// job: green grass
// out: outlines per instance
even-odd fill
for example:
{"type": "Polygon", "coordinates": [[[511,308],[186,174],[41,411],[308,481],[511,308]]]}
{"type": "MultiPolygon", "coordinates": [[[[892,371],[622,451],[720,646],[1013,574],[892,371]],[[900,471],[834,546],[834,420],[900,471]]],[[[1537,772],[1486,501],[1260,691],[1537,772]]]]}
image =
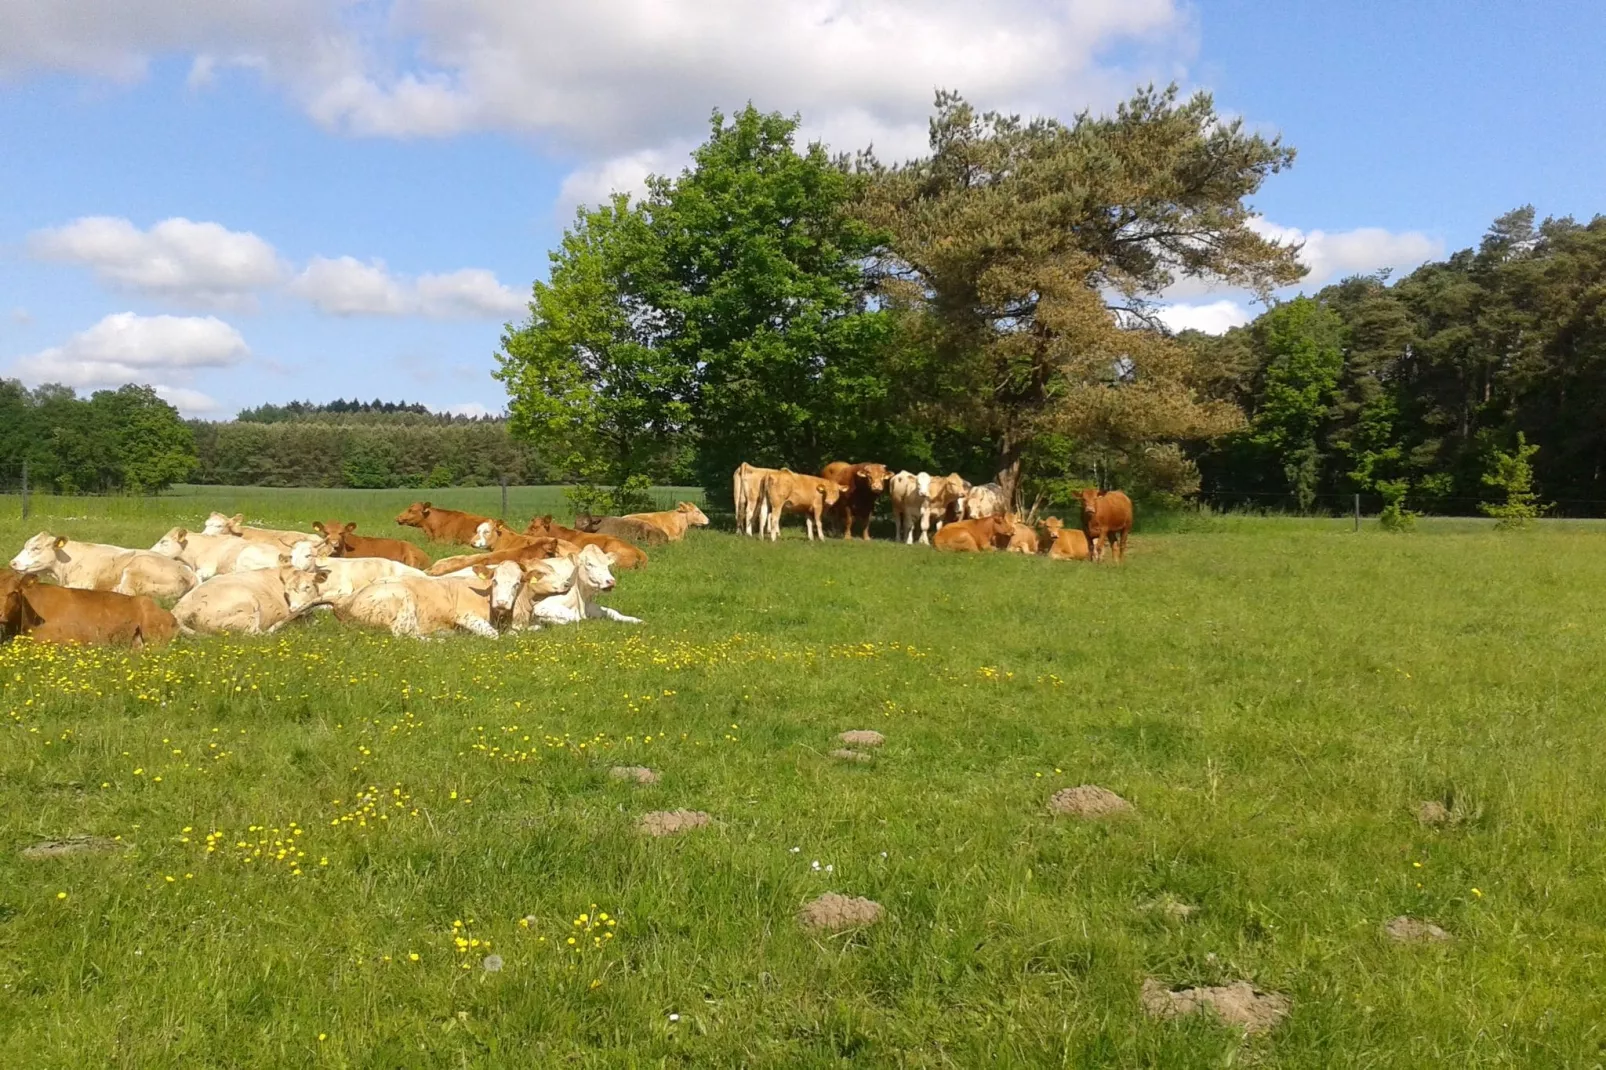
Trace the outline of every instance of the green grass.
{"type": "MultiPolygon", "coordinates": [[[[1223,1066],[1587,1066],[1600,1062],[1606,967],[1606,758],[1600,745],[1606,674],[1597,592],[1606,586],[1606,538],[1583,524],[1508,538],[1477,524],[1427,522],[1416,536],[1350,535],[1347,523],[1224,518],[1136,539],[1125,569],[934,553],[887,544],[763,545],[708,531],[653,554],[608,600],[648,622],[636,629],[604,622],[496,641],[407,642],[342,629],[326,618],[270,638],[195,640],[140,658],[9,645],[0,658],[0,1066],[1223,1066]],[[1284,1024],[1249,1043],[1208,1021],[1149,1021],[1137,1001],[1145,975],[1181,985],[1246,979],[1294,1000],[1284,1024]],[[795,925],[797,907],[827,889],[883,902],[888,920],[859,934],[817,938],[795,925]],[[1050,792],[1085,781],[1117,790],[1139,808],[1132,820],[1089,824],[1045,815],[1050,792]],[[127,851],[51,860],[23,860],[21,847],[71,832],[123,838],[127,851]],[[655,842],[633,831],[640,813],[677,806],[710,811],[715,826],[655,842]],[[1445,947],[1394,947],[1378,926],[1399,913],[1434,919],[1457,937],[1445,947]],[[874,764],[848,767],[827,757],[835,732],[863,726],[888,735],[874,764]],[[575,953],[564,942],[593,904],[618,920],[613,941],[575,953]],[[1451,802],[1470,819],[1442,832],[1418,827],[1411,809],[1427,798],[1451,802]],[[504,959],[497,973],[453,945],[454,920],[504,959]],[[650,789],[610,781],[610,764],[648,764],[664,777],[650,789]],[[259,840],[296,840],[306,857],[244,862],[259,840]],[[1166,895],[1201,908],[1180,924],[1141,907],[1166,895]],[[373,785],[387,820],[341,821],[373,785]]],[[[240,492],[142,501],[70,500],[71,515],[0,520],[0,542],[13,546],[40,526],[139,546],[219,505],[274,525],[338,512],[379,534],[412,492],[240,492]]],[[[484,507],[495,488],[437,500],[484,507]]],[[[551,507],[519,490],[514,515],[551,507]]]]}

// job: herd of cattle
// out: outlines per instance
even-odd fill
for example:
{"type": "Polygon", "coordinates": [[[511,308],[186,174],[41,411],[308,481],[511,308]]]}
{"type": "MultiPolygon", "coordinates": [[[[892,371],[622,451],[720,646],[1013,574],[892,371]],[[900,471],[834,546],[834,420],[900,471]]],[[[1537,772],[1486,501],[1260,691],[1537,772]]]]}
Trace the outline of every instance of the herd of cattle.
{"type": "Polygon", "coordinates": [[[635,542],[658,543],[682,539],[690,526],[707,526],[707,517],[691,502],[672,511],[589,519],[588,531],[556,525],[550,516],[534,518],[523,533],[511,530],[503,521],[416,502],[395,519],[398,524],[419,527],[432,542],[471,545],[480,552],[434,560],[411,541],[357,535],[355,523],[317,522],[306,532],[245,526],[241,515],[211,514],[201,533],[175,527],[148,550],[77,541],[45,531],[31,537],[0,574],[0,638],[23,634],[48,642],[112,643],[137,647],[171,640],[176,634],[267,634],[319,607],[329,607],[338,620],[420,638],[459,630],[494,639],[499,633],[597,618],[640,623],[597,602],[595,596],[616,586],[612,568],[640,568],[647,556],[635,542]]]}
{"type": "Polygon", "coordinates": [[[890,499],[897,541],[913,544],[918,525],[919,541],[942,550],[973,552],[995,550],[1029,554],[1043,553],[1056,560],[1101,560],[1107,548],[1121,562],[1133,518],[1132,502],[1122,491],[1083,490],[1079,527],[1066,527],[1058,517],[1046,517],[1035,525],[1010,512],[1002,489],[996,482],[973,486],[956,474],[941,476],[903,471],[894,474],[883,464],[832,462],[818,476],[743,464],[734,472],[732,488],[738,528],[743,534],[777,539],[782,515],[802,515],[808,539],[825,538],[824,519],[833,516],[844,538],[851,538],[858,527],[868,540],[870,519],[883,493],[890,499]]]}
{"type": "MultiPolygon", "coordinates": [[[[200,533],[176,526],[148,550],[77,541],[45,531],[31,537],[0,574],[0,638],[24,633],[44,642],[163,643],[178,634],[268,634],[313,610],[327,606],[340,621],[422,638],[460,630],[482,637],[593,618],[640,623],[595,601],[616,585],[612,569],[637,569],[648,561],[643,547],[677,540],[710,521],[696,505],[684,501],[673,510],[613,517],[578,517],[572,529],[538,516],[520,533],[500,520],[438,507],[415,501],[395,521],[421,530],[431,542],[470,545],[479,552],[434,560],[412,541],[357,535],[355,523],[316,521],[307,532],[249,527],[240,515],[211,514],[200,533]]],[[[891,471],[882,464],[837,462],[817,476],[742,464],[732,478],[738,530],[776,540],[783,515],[802,515],[809,539],[824,538],[826,516],[834,517],[844,538],[869,538],[870,519],[881,496],[890,498],[897,540],[951,551],[1040,553],[1059,560],[1122,560],[1132,520],[1132,504],[1124,492],[1083,491],[1079,528],[1049,516],[1035,525],[1010,512],[998,484],[972,486],[960,477],[891,471]]]]}

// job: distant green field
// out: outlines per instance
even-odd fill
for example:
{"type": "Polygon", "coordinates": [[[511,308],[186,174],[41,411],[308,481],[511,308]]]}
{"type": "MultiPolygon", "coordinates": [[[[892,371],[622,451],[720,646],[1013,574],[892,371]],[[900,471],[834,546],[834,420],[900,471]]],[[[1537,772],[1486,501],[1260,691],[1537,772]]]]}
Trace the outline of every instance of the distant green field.
{"type": "MultiPolygon", "coordinates": [[[[645,625],[597,623],[519,636],[420,643],[342,629],[326,617],[266,638],[187,641],[138,657],[7,644],[0,656],[0,1066],[1153,1066],[1593,1066],[1602,1061],[1606,982],[1606,662],[1599,592],[1606,590],[1606,530],[1582,523],[1510,537],[1476,521],[1428,523],[1415,535],[1350,534],[1349,522],[1187,517],[1136,539],[1123,569],[1005,556],[944,556],[887,542],[767,545],[704,530],[662,549],[606,599],[645,625]],[[1249,1041],[1207,1019],[1151,1020],[1138,1001],[1145,977],[1176,986],[1246,981],[1292,1000],[1287,1020],[1249,1041]],[[833,937],[800,929],[798,907],[829,889],[884,904],[880,925],[833,937]],[[1133,817],[1092,823],[1045,812],[1052,791],[1089,782],[1135,804],[1133,817]],[[683,807],[710,813],[712,825],[660,840],[636,831],[642,813],[683,807]],[[1393,945],[1379,927],[1397,914],[1433,920],[1454,938],[1433,947],[1393,945]],[[24,848],[75,833],[115,839],[118,849],[54,858],[23,857],[24,848]],[[887,735],[872,763],[834,760],[835,734],[862,727],[887,735]],[[649,765],[663,780],[644,788],[609,778],[611,765],[649,765]],[[1427,799],[1447,805],[1456,823],[1423,828],[1413,813],[1427,799]],[[1177,921],[1154,902],[1197,907],[1177,921]]],[[[27,525],[0,500],[0,544],[13,547],[39,528],[140,546],[218,506],[273,525],[348,515],[375,534],[413,497],[484,510],[500,490],[368,492],[202,489],[154,499],[39,499],[27,525]]],[[[512,519],[562,507],[554,489],[510,490],[512,519]]]]}

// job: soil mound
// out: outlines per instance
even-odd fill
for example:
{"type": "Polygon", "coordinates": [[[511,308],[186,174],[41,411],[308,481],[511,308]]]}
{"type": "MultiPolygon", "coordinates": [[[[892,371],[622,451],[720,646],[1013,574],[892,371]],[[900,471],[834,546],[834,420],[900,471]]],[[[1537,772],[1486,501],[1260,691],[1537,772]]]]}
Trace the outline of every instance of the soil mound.
{"type": "Polygon", "coordinates": [[[838,740],[849,747],[880,747],[886,739],[882,733],[872,730],[850,730],[839,733],[838,740]]]}
{"type": "Polygon", "coordinates": [[[1207,1012],[1214,1013],[1223,1023],[1241,1028],[1248,1034],[1266,1032],[1279,1023],[1291,1010],[1291,1001],[1285,995],[1261,992],[1242,980],[1228,985],[1173,990],[1155,978],[1148,978],[1143,983],[1141,993],[1142,1007],[1151,1016],[1166,1019],[1207,1012]]]}
{"type": "Polygon", "coordinates": [[[1398,916],[1383,924],[1383,933],[1393,941],[1403,943],[1427,943],[1444,942],[1453,939],[1448,932],[1431,922],[1406,916],[1398,916]]]}
{"type": "Polygon", "coordinates": [[[610,777],[621,780],[630,780],[642,785],[658,784],[660,778],[659,774],[650,768],[637,766],[614,766],[609,771],[610,777]]]}
{"type": "Polygon", "coordinates": [[[1134,812],[1133,805],[1118,795],[1104,788],[1093,785],[1081,785],[1057,791],[1049,800],[1048,809],[1052,814],[1074,816],[1086,818],[1101,818],[1128,814],[1134,812]]]}
{"type": "Polygon", "coordinates": [[[839,931],[871,925],[881,920],[885,910],[880,904],[863,897],[848,897],[832,892],[828,892],[807,904],[799,911],[798,920],[807,929],[822,931],[839,931]]]}
{"type": "Polygon", "coordinates": [[[672,811],[656,811],[645,814],[640,820],[640,830],[656,838],[672,835],[711,824],[712,817],[705,812],[679,809],[672,811]]]}
{"type": "Polygon", "coordinates": [[[42,859],[55,858],[87,853],[103,853],[116,851],[122,849],[123,845],[113,840],[101,837],[85,836],[77,836],[56,840],[43,841],[25,848],[21,852],[22,857],[28,859],[42,859]]]}

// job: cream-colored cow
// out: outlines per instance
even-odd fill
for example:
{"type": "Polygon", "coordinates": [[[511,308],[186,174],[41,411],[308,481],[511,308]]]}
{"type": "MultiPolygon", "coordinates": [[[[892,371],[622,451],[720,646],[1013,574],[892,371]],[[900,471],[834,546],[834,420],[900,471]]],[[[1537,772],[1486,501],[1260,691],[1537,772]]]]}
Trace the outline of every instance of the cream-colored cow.
{"type": "Polygon", "coordinates": [[[184,563],[151,551],[76,541],[44,531],[29,539],[8,564],[17,572],[49,574],[64,588],[111,591],[128,595],[145,595],[160,599],[179,598],[196,586],[198,580],[194,571],[184,563]]]}
{"type": "MultiPolygon", "coordinates": [[[[611,572],[611,557],[595,545],[588,545],[575,554],[540,562],[536,565],[545,573],[547,587],[557,588],[561,593],[554,593],[538,600],[532,597],[526,610],[524,597],[515,605],[512,622],[514,628],[538,628],[545,625],[560,625],[601,618],[623,623],[641,623],[640,619],[625,615],[595,601],[596,595],[613,589],[616,582],[611,572]]],[[[528,593],[533,596],[539,590],[532,584],[528,593]]]]}
{"type": "Polygon", "coordinates": [[[307,532],[251,527],[243,524],[243,514],[238,513],[231,517],[214,511],[209,515],[203,530],[204,534],[218,536],[231,535],[240,537],[252,542],[280,545],[286,551],[292,549],[296,543],[309,537],[307,532]]]}
{"type": "Polygon", "coordinates": [[[763,500],[762,485],[766,476],[781,473],[783,469],[760,468],[744,462],[733,472],[733,499],[737,528],[740,533],[750,536],[758,534],[761,538],[765,531],[758,523],[763,500]]]}
{"type": "Polygon", "coordinates": [[[427,575],[421,570],[386,558],[344,557],[328,556],[328,540],[307,539],[297,543],[288,558],[293,567],[305,570],[315,569],[328,573],[320,588],[323,600],[331,603],[350,596],[368,585],[381,579],[427,575]]]}
{"type": "Polygon", "coordinates": [[[229,633],[244,634],[272,633],[322,601],[320,585],[327,574],[321,571],[296,569],[286,564],[275,569],[261,569],[216,576],[197,587],[175,604],[173,612],[181,630],[187,634],[229,633]]]}
{"type": "Polygon", "coordinates": [[[896,528],[896,538],[911,545],[915,540],[915,528],[918,521],[921,544],[929,544],[932,521],[936,522],[935,530],[940,531],[947,520],[950,508],[962,503],[971,486],[955,473],[940,478],[924,472],[917,474],[901,471],[888,483],[896,528]]]}
{"type": "Polygon", "coordinates": [[[151,547],[151,551],[184,563],[194,571],[198,579],[203,582],[214,576],[236,572],[278,567],[281,562],[281,548],[274,544],[253,542],[234,535],[212,536],[190,532],[182,527],[174,527],[151,547]]]}
{"type": "Polygon", "coordinates": [[[396,636],[424,638],[459,630],[490,639],[499,637],[497,622],[511,622],[519,597],[533,579],[538,590],[549,575],[538,566],[526,571],[515,561],[505,561],[495,566],[476,566],[472,577],[401,576],[378,579],[336,603],[334,609],[337,620],[386,629],[396,636]]]}

